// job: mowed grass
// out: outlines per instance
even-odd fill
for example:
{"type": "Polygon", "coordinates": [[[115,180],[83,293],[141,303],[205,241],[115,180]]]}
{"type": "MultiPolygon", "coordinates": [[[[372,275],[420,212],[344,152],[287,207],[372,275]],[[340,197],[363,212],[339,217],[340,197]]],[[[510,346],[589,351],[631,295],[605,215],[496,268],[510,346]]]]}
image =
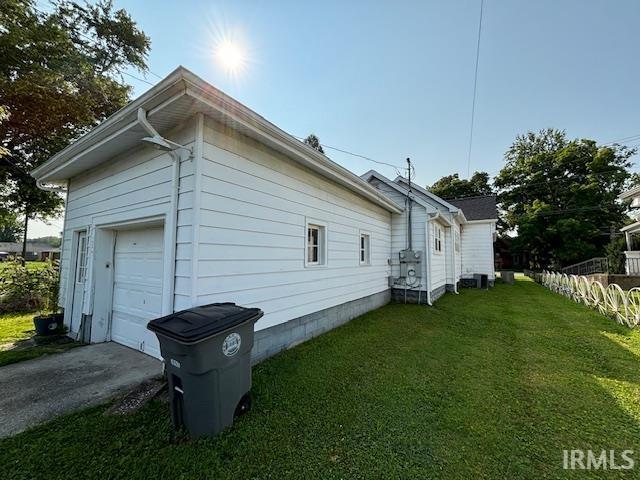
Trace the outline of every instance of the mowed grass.
{"type": "Polygon", "coordinates": [[[413,305],[389,305],[260,364],[254,370],[254,409],[218,438],[193,441],[172,438],[167,404],[155,401],[137,413],[126,417],[106,417],[102,406],[68,416],[0,442],[0,478],[209,478],[214,479],[277,478],[420,478],[467,479],[614,478],[639,474],[640,443],[640,335],[586,308],[522,278],[514,286],[500,285],[489,291],[463,290],[460,295],[447,294],[431,308],[413,305]],[[637,468],[631,471],[563,471],[563,449],[634,450],[637,468]]]}
{"type": "MultiPolygon", "coordinates": [[[[41,344],[37,345],[28,341],[35,336],[33,317],[37,314],[33,313],[0,314],[0,367],[9,364],[38,357],[43,355],[62,352],[79,345],[78,343],[72,342],[59,343],[57,340],[47,344],[41,344]]],[[[3,373],[0,369],[0,375],[3,373]]]]}

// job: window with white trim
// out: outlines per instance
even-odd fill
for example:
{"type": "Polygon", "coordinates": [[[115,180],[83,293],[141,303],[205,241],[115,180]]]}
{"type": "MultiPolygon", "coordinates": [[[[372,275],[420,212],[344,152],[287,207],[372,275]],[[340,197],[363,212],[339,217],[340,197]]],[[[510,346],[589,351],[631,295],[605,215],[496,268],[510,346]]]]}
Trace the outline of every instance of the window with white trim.
{"type": "Polygon", "coordinates": [[[454,246],[456,252],[459,252],[460,250],[460,233],[459,231],[455,231],[455,235],[454,246]]]}
{"type": "Polygon", "coordinates": [[[438,224],[433,224],[433,244],[434,252],[437,253],[442,253],[443,230],[442,229],[438,224]]]}
{"type": "Polygon", "coordinates": [[[370,264],[370,235],[366,233],[361,233],[359,241],[359,261],[361,265],[366,265],[370,264]]]}
{"type": "Polygon", "coordinates": [[[78,242],[76,264],[76,283],[81,284],[85,283],[87,274],[87,235],[85,231],[78,233],[78,242]]]}
{"type": "Polygon", "coordinates": [[[306,259],[305,263],[309,266],[320,265],[326,264],[326,226],[314,223],[307,223],[306,259]]]}

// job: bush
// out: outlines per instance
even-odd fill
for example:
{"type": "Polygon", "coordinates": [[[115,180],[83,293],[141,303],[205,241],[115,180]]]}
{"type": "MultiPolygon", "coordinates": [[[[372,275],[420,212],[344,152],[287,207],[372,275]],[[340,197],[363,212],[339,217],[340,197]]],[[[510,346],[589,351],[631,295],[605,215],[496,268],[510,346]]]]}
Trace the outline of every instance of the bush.
{"type": "Polygon", "coordinates": [[[58,312],[58,297],[60,276],[59,269],[59,261],[47,262],[41,267],[37,269],[29,269],[17,259],[4,264],[0,274],[0,313],[39,311],[44,314],[58,312]]]}

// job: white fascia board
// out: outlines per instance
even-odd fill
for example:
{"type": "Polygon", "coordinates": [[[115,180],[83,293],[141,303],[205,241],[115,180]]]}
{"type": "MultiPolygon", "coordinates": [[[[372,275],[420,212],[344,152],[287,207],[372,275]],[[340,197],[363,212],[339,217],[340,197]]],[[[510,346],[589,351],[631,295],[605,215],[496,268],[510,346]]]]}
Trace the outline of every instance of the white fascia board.
{"type": "MultiPolygon", "coordinates": [[[[378,172],[374,170],[370,170],[370,171],[362,175],[361,178],[368,182],[372,178],[376,178],[405,196],[407,194],[407,190],[401,186],[378,172]]],[[[434,207],[419,197],[414,196],[411,197],[413,201],[427,209],[434,207]]]]}
{"type": "MultiPolygon", "coordinates": [[[[411,181],[411,187],[422,194],[428,197],[434,201],[447,208],[453,213],[454,213],[460,209],[450,203],[411,181]]],[[[409,184],[408,179],[398,176],[394,181],[394,183],[404,183],[407,185],[409,184]]]]}
{"type": "Polygon", "coordinates": [[[470,224],[497,224],[498,219],[481,219],[477,220],[469,220],[465,223],[470,224]]]}
{"type": "Polygon", "coordinates": [[[622,232],[627,232],[632,233],[638,231],[640,231],[640,221],[633,223],[624,227],[619,230],[622,232]]]}
{"type": "Polygon", "coordinates": [[[640,196],[640,185],[639,185],[621,193],[618,197],[618,199],[623,200],[625,200],[636,196],[640,196]]]}

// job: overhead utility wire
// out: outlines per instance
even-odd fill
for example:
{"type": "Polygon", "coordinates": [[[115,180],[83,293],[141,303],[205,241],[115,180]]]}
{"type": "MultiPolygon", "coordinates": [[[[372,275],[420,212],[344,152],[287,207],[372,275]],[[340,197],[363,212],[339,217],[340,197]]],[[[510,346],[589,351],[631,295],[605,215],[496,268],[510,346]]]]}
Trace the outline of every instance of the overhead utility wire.
{"type": "MultiPolygon", "coordinates": [[[[384,161],[376,160],[370,157],[343,149],[325,144],[319,144],[324,148],[334,150],[346,154],[370,161],[374,163],[391,167],[399,171],[402,167],[385,162],[384,161]]],[[[295,138],[303,142],[305,138],[300,136],[292,135],[295,138]]]]}
{"type": "Polygon", "coordinates": [[[470,177],[471,162],[471,158],[475,116],[475,112],[477,92],[477,84],[479,60],[481,37],[482,28],[483,10],[484,0],[481,0],[477,40],[476,53],[474,76],[472,105],[470,127],[468,155],[467,170],[467,177],[470,177]]]}

